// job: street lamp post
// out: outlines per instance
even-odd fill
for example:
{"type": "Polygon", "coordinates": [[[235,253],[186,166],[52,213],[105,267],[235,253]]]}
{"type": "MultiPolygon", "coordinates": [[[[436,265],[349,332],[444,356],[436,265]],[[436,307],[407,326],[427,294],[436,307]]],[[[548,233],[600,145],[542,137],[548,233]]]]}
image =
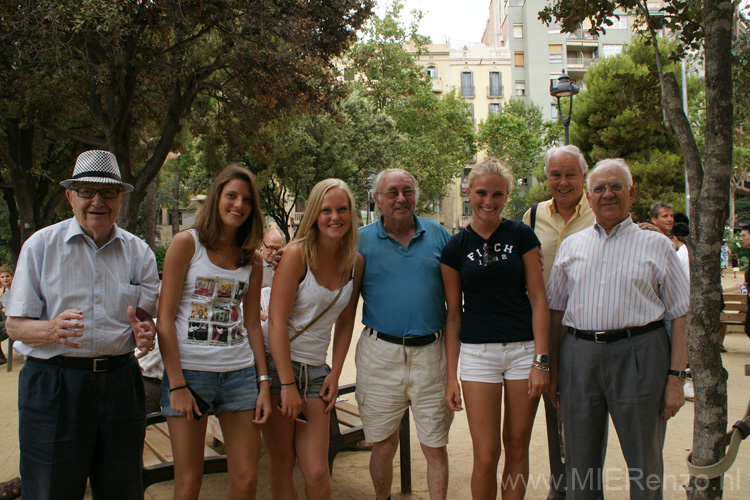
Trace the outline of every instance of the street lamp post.
{"type": "Polygon", "coordinates": [[[557,86],[554,79],[550,79],[550,95],[555,98],[557,103],[558,117],[564,128],[564,144],[569,145],[569,127],[571,120],[573,98],[580,91],[577,87],[571,83],[569,76],[565,74],[565,70],[563,70],[563,74],[557,79],[557,86]],[[569,109],[566,117],[563,117],[561,105],[561,97],[569,97],[569,109]]]}

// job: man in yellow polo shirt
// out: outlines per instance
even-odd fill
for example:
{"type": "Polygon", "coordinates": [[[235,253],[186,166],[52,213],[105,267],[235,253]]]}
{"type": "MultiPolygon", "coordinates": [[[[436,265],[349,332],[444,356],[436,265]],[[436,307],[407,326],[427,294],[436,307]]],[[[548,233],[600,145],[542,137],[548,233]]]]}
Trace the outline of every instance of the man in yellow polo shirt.
{"type": "MultiPolygon", "coordinates": [[[[532,227],[540,241],[544,259],[543,274],[545,288],[558,250],[563,240],[569,236],[593,225],[595,216],[584,196],[585,174],[589,168],[582,153],[576,146],[568,145],[550,149],[545,156],[545,172],[552,199],[536,204],[524,214],[523,222],[532,227]]],[[[550,465],[550,489],[548,495],[549,500],[565,500],[565,465],[562,459],[558,421],[558,411],[551,402],[548,394],[544,394],[550,465]]],[[[550,346],[551,352],[558,349],[559,339],[549,339],[555,344],[550,346]]]]}

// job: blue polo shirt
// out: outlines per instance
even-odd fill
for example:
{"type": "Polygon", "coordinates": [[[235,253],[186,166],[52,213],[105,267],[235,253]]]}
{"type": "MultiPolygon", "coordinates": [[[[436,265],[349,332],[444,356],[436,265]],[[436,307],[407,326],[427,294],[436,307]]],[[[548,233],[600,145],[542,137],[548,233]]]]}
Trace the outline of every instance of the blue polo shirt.
{"type": "Polygon", "coordinates": [[[449,232],[433,219],[416,217],[416,234],[405,247],[385,232],[381,219],[360,229],[359,252],[364,258],[365,266],[361,287],[361,293],[364,300],[362,322],[372,329],[398,337],[427,335],[444,327],[446,318],[445,298],[440,266],[440,258],[443,248],[450,238],[449,232]]]}

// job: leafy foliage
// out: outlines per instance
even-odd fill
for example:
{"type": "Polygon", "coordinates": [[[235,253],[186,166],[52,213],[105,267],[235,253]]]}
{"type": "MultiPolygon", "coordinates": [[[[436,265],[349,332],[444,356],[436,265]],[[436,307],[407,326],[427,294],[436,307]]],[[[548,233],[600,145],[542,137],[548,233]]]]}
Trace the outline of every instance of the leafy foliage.
{"type": "MultiPolygon", "coordinates": [[[[407,27],[399,21],[404,4],[395,0],[382,18],[373,15],[367,27],[365,37],[353,47],[349,55],[351,65],[347,70],[357,76],[352,85],[371,100],[378,111],[384,112],[392,118],[401,139],[393,144],[399,166],[410,171],[418,180],[421,192],[419,210],[424,211],[431,204],[443,198],[447,185],[462,172],[466,160],[476,152],[474,127],[470,120],[468,106],[453,91],[440,99],[431,92],[431,84],[424,69],[414,61],[414,56],[405,49],[407,45],[413,48],[414,54],[419,55],[429,40],[416,32],[421,13],[413,12],[414,23],[407,27]]],[[[377,162],[368,166],[371,174],[387,167],[377,162]]]]}
{"type": "MultiPolygon", "coordinates": [[[[604,158],[623,158],[629,163],[637,190],[636,200],[631,210],[635,221],[648,221],[650,208],[655,201],[663,201],[673,204],[676,211],[685,211],[684,168],[679,146],[674,135],[668,131],[664,124],[658,76],[652,47],[648,46],[643,38],[637,37],[620,55],[600,59],[598,63],[590,68],[584,79],[586,89],[579,94],[574,102],[574,118],[572,126],[572,142],[581,148],[591,166],[604,158]]],[[[702,93],[695,78],[690,78],[689,93],[694,108],[701,102],[702,93]]],[[[665,57],[676,47],[675,39],[670,43],[664,38],[661,49],[665,57]]],[[[674,73],[679,72],[679,63],[670,63],[664,69],[674,73]]]]}
{"type": "MultiPolygon", "coordinates": [[[[532,175],[534,169],[543,163],[544,152],[550,147],[559,135],[561,127],[557,121],[543,121],[541,107],[523,99],[512,98],[500,112],[491,114],[488,118],[479,124],[478,144],[487,151],[488,155],[502,159],[506,166],[510,168],[514,178],[521,183],[532,175]]],[[[527,190],[520,187],[511,192],[511,198],[508,203],[512,217],[519,218],[528,207],[527,190]]],[[[544,178],[543,170],[541,177],[544,178]]]]}
{"type": "MultiPolygon", "coordinates": [[[[124,178],[136,188],[126,200],[120,219],[129,229],[135,227],[137,210],[148,186],[164,162],[199,96],[211,97],[213,106],[244,118],[244,134],[253,133],[290,108],[314,112],[333,108],[344,92],[331,61],[348,47],[371,12],[372,0],[329,0],[325,2],[297,2],[285,0],[224,1],[170,0],[159,2],[141,2],[101,0],[63,1],[41,0],[34,2],[6,2],[0,5],[0,62],[4,105],[18,122],[18,129],[37,137],[39,127],[67,141],[68,157],[90,146],[115,152],[124,178]],[[14,106],[16,94],[17,83],[24,94],[20,95],[23,106],[14,106]]],[[[31,195],[26,195],[22,186],[11,187],[17,205],[22,228],[41,218],[23,211],[45,197],[33,192],[37,179],[28,178],[31,195]]],[[[40,170],[45,158],[31,155],[30,166],[18,166],[9,145],[0,157],[8,169],[18,168],[20,173],[40,170]]]]}

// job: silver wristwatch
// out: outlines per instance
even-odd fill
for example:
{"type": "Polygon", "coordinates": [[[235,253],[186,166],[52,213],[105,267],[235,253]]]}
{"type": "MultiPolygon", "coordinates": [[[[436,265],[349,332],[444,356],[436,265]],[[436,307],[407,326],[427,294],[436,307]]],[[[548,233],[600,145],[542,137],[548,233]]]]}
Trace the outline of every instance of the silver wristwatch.
{"type": "Polygon", "coordinates": [[[544,354],[539,354],[534,356],[534,362],[544,366],[548,366],[550,363],[550,359],[548,355],[544,354]]]}

